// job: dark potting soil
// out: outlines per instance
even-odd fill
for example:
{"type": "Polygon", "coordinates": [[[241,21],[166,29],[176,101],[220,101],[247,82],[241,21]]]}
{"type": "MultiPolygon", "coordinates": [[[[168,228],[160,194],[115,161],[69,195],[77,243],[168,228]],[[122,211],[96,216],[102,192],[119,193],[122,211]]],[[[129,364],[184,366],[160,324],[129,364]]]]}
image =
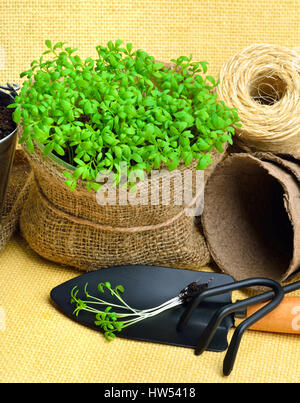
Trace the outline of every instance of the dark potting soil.
{"type": "Polygon", "coordinates": [[[4,139],[6,137],[14,131],[15,127],[15,125],[12,119],[12,109],[8,109],[7,107],[3,106],[0,105],[0,140],[4,139]]]}

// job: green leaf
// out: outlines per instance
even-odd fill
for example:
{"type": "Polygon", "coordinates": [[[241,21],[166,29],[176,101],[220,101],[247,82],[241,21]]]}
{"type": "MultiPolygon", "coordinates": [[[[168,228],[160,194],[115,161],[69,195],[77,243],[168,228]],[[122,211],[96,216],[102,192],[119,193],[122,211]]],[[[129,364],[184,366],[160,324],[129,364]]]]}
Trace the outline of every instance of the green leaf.
{"type": "Polygon", "coordinates": [[[159,169],[160,167],[161,159],[159,155],[156,155],[154,159],[154,167],[155,169],[159,169]]]}
{"type": "Polygon", "coordinates": [[[213,84],[214,87],[216,84],[216,83],[215,79],[211,76],[206,76],[206,79],[213,84]]]}
{"type": "Polygon", "coordinates": [[[23,131],[23,135],[22,138],[23,136],[26,140],[30,137],[31,133],[31,126],[26,126],[23,131]]]}
{"type": "Polygon", "coordinates": [[[119,332],[121,331],[124,325],[124,323],[122,322],[116,322],[115,325],[116,330],[119,332]]]}
{"type": "Polygon", "coordinates": [[[182,154],[184,155],[182,157],[186,166],[189,166],[191,163],[193,158],[193,154],[190,150],[190,152],[186,152],[182,154]]]}
{"type": "Polygon", "coordinates": [[[127,43],[126,46],[127,51],[130,53],[131,53],[132,47],[132,43],[127,43]]]}
{"type": "Polygon", "coordinates": [[[78,179],[82,174],[84,171],[85,167],[81,167],[83,166],[76,168],[76,169],[73,173],[73,177],[74,179],[78,179]]]}
{"type": "Polygon", "coordinates": [[[221,141],[217,141],[215,144],[215,148],[216,148],[218,152],[223,153],[224,151],[224,147],[223,149],[222,143],[221,141]]]}
{"type": "Polygon", "coordinates": [[[13,108],[15,108],[19,105],[16,103],[11,103],[13,104],[9,104],[7,107],[8,109],[13,108]]]}
{"type": "Polygon", "coordinates": [[[52,44],[50,40],[46,40],[45,43],[45,44],[48,48],[52,50],[52,44]]]}
{"type": "Polygon", "coordinates": [[[138,153],[134,153],[131,155],[131,159],[139,163],[141,163],[143,160],[141,156],[142,155],[136,154],[138,153]]]}
{"type": "Polygon", "coordinates": [[[76,82],[79,87],[86,88],[89,86],[89,83],[86,81],[82,79],[78,79],[76,82]]]}
{"type": "Polygon", "coordinates": [[[66,117],[62,116],[58,119],[57,124],[60,125],[64,122],[65,118],[66,117]]]}
{"type": "Polygon", "coordinates": [[[53,50],[59,49],[57,48],[62,48],[64,44],[65,46],[66,42],[58,42],[54,45],[53,50]]]}
{"type": "Polygon", "coordinates": [[[104,293],[104,288],[102,288],[106,285],[103,283],[99,283],[97,287],[99,291],[99,292],[104,293]]]}
{"type": "Polygon", "coordinates": [[[21,107],[17,107],[13,113],[13,119],[15,123],[19,123],[21,119],[21,107]]]}
{"type": "Polygon", "coordinates": [[[118,292],[124,293],[124,287],[121,285],[119,285],[115,287],[115,290],[120,291],[118,292]]]}
{"type": "Polygon", "coordinates": [[[131,154],[131,150],[129,146],[125,144],[123,145],[122,146],[122,155],[126,158],[130,158],[131,154]]]}
{"type": "Polygon", "coordinates": [[[119,39],[117,40],[116,40],[115,44],[116,48],[119,48],[120,46],[123,42],[123,41],[119,39]]]}
{"type": "Polygon", "coordinates": [[[56,153],[60,155],[60,156],[64,156],[65,155],[65,151],[64,150],[59,144],[55,144],[54,147],[54,151],[55,149],[56,153]]]}
{"type": "Polygon", "coordinates": [[[180,132],[184,131],[187,126],[187,123],[182,121],[175,121],[174,125],[180,132]]]}
{"type": "Polygon", "coordinates": [[[43,152],[44,156],[48,156],[50,152],[51,153],[52,152],[54,148],[54,144],[53,142],[49,142],[44,148],[43,152]]]}
{"type": "Polygon", "coordinates": [[[86,101],[84,105],[84,110],[85,114],[91,114],[93,111],[91,104],[91,102],[90,101],[86,101]]]}
{"type": "Polygon", "coordinates": [[[202,123],[201,121],[205,121],[209,118],[209,114],[204,110],[200,110],[196,112],[198,113],[197,114],[201,120],[200,122],[201,125],[202,123]]]}
{"type": "Polygon", "coordinates": [[[93,190],[97,191],[101,188],[101,184],[100,183],[92,182],[91,181],[91,186],[93,190]]]}
{"type": "Polygon", "coordinates": [[[80,127],[84,126],[84,123],[80,121],[73,121],[73,124],[80,127]]]}
{"type": "Polygon", "coordinates": [[[115,49],[114,45],[112,41],[109,41],[107,45],[110,50],[113,51],[115,49]]]}
{"type": "Polygon", "coordinates": [[[69,186],[69,188],[71,192],[75,190],[76,185],[76,181],[72,180],[67,180],[63,183],[65,183],[68,188],[69,186]]]}
{"type": "Polygon", "coordinates": [[[205,154],[199,161],[196,167],[197,170],[203,170],[207,168],[212,162],[211,157],[209,154],[205,154]]]}
{"type": "Polygon", "coordinates": [[[107,133],[105,133],[102,135],[103,139],[107,144],[112,145],[115,143],[115,138],[111,135],[107,133]]]}
{"type": "Polygon", "coordinates": [[[115,146],[114,148],[114,152],[117,158],[120,159],[121,159],[122,155],[122,150],[120,146],[115,146]]]}
{"type": "Polygon", "coordinates": [[[114,333],[112,332],[107,331],[106,333],[105,331],[105,337],[107,341],[111,341],[116,337],[114,333]]]}
{"type": "Polygon", "coordinates": [[[53,72],[51,75],[51,79],[52,81],[56,81],[60,76],[60,73],[57,71],[53,72]]]}
{"type": "Polygon", "coordinates": [[[200,63],[201,66],[203,70],[204,75],[207,71],[207,67],[209,63],[204,61],[203,61],[201,62],[200,63]]]}
{"type": "Polygon", "coordinates": [[[161,62],[158,62],[157,64],[156,62],[154,66],[156,70],[159,70],[163,68],[164,67],[166,66],[161,62]]]}
{"type": "Polygon", "coordinates": [[[26,147],[29,153],[33,153],[34,151],[34,146],[31,138],[29,138],[26,143],[26,147]]]}
{"type": "Polygon", "coordinates": [[[143,105],[146,106],[152,106],[156,105],[156,99],[154,97],[148,96],[149,97],[145,97],[143,101],[143,105]]]}
{"type": "Polygon", "coordinates": [[[28,71],[25,71],[20,74],[20,78],[22,78],[28,75],[30,75],[28,74],[32,71],[30,70],[26,70],[28,71]]]}
{"type": "Polygon", "coordinates": [[[167,165],[167,166],[170,171],[175,170],[178,166],[180,161],[178,157],[174,158],[170,161],[172,162],[168,162],[167,165]]]}
{"type": "Polygon", "coordinates": [[[201,138],[200,137],[197,141],[197,146],[198,150],[204,151],[209,149],[210,148],[210,144],[209,144],[204,140],[201,138]]]}
{"type": "Polygon", "coordinates": [[[65,177],[71,179],[72,178],[72,174],[71,173],[67,171],[64,171],[62,172],[65,177]]]}
{"type": "Polygon", "coordinates": [[[61,103],[61,105],[64,111],[67,112],[71,110],[71,105],[68,101],[64,100],[62,100],[61,103]]]}

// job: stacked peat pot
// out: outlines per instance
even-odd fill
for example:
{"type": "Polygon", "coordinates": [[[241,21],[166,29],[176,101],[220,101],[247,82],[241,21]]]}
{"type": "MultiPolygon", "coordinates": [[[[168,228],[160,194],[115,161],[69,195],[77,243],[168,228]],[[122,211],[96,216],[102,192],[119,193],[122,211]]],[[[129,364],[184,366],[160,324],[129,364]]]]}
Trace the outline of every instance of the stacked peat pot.
{"type": "Polygon", "coordinates": [[[95,61],[90,58],[83,62],[78,56],[73,57],[73,50],[59,43],[54,46],[47,40],[46,45],[54,55],[51,64],[36,63],[32,69],[24,73],[28,79],[15,105],[21,116],[16,116],[20,126],[20,138],[34,172],[34,180],[22,213],[20,223],[22,232],[31,247],[40,255],[55,262],[85,270],[93,270],[113,265],[141,264],[171,266],[186,268],[198,268],[209,263],[210,257],[205,240],[195,217],[187,211],[198,205],[203,195],[203,187],[197,188],[196,176],[200,169],[205,182],[216,165],[224,158],[224,150],[233,133],[232,124],[238,122],[237,113],[218,101],[214,90],[217,83],[209,76],[203,77],[207,67],[205,62],[191,64],[191,58],[183,57],[173,61],[172,66],[157,62],[143,51],[132,52],[131,45],[127,44],[125,49],[121,47],[121,41],[96,48],[100,58],[95,61]],[[95,170],[88,164],[92,158],[102,169],[109,165],[112,158],[125,157],[133,171],[138,165],[147,173],[146,178],[139,179],[133,192],[128,187],[133,184],[128,180],[127,187],[116,190],[116,199],[110,200],[108,195],[114,194],[114,184],[106,185],[107,195],[96,184],[95,170]],[[190,186],[193,191],[189,200],[184,200],[179,182],[184,184],[186,171],[192,172],[193,181],[190,186]],[[94,142],[101,141],[102,154],[88,154],[87,144],[90,140],[94,142]],[[128,125],[126,114],[140,115],[140,120],[132,126],[128,125]],[[150,203],[152,185],[161,197],[158,203],[150,203]],[[168,200],[164,199],[164,183],[170,183],[168,200]],[[148,203],[130,202],[145,194],[148,203]],[[77,154],[72,163],[68,159],[67,146],[70,155],[77,154]],[[119,192],[125,193],[128,203],[124,204],[119,192]],[[128,159],[128,145],[132,146],[131,155],[128,159]],[[32,102],[26,113],[28,97],[32,102]],[[101,127],[93,133],[91,126],[101,127]],[[101,106],[95,101],[102,97],[101,106]],[[130,100],[134,93],[133,109],[130,100]],[[45,122],[39,126],[39,118],[45,122]],[[157,176],[152,172],[159,169],[157,176]],[[122,123],[124,132],[119,130],[122,123]],[[96,98],[88,98],[93,93],[96,98]],[[140,138],[134,135],[136,131],[140,138]]]}
{"type": "Polygon", "coordinates": [[[294,50],[266,44],[259,44],[250,46],[234,56],[222,67],[218,94],[229,106],[238,108],[242,128],[237,128],[236,145],[231,149],[230,156],[217,167],[207,184],[205,192],[205,206],[202,218],[203,229],[211,255],[221,270],[230,274],[237,280],[258,276],[266,277],[282,282],[289,281],[299,276],[300,258],[300,100],[300,57],[294,50]]]}
{"type": "Polygon", "coordinates": [[[236,280],[240,280],[251,277],[267,277],[282,282],[290,280],[299,274],[300,254],[300,166],[296,159],[284,159],[269,153],[246,153],[242,152],[232,154],[218,166],[208,181],[205,191],[205,205],[202,217],[203,229],[210,253],[220,269],[232,275],[236,280]]]}

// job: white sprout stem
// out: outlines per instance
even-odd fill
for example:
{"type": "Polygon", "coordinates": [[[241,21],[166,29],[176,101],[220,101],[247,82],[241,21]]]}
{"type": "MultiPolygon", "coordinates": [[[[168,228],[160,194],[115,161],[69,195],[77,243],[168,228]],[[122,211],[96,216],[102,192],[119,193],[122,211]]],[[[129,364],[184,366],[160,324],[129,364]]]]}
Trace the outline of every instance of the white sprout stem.
{"type": "MultiPolygon", "coordinates": [[[[116,297],[124,304],[122,305],[124,306],[111,303],[109,303],[103,300],[88,294],[88,296],[98,302],[94,302],[96,305],[96,303],[108,306],[108,305],[110,306],[119,308],[124,309],[126,308],[130,310],[135,313],[137,312],[136,310],[131,307],[123,301],[121,297],[120,297],[115,293],[113,293],[115,297],[116,297]]],[[[92,303],[92,301],[83,301],[87,303],[92,303]]],[[[112,289],[111,291],[113,291],[112,289]]]]}
{"type": "MultiPolygon", "coordinates": [[[[90,307],[86,305],[86,307],[84,309],[85,311],[93,313],[100,314],[106,313],[105,311],[101,311],[97,309],[90,307]]],[[[115,313],[115,314],[117,318],[121,318],[131,316],[137,316],[136,314],[132,313],[133,314],[119,313],[115,313]]]]}
{"type": "Polygon", "coordinates": [[[177,306],[178,305],[181,304],[181,301],[179,297],[174,297],[173,299],[169,300],[162,304],[154,308],[153,308],[142,310],[142,312],[149,312],[157,310],[167,305],[172,304],[175,302],[177,306]]]}
{"type": "Polygon", "coordinates": [[[101,305],[109,306],[123,309],[127,309],[127,307],[111,303],[105,302],[106,301],[101,302],[93,301],[87,301],[83,300],[82,302],[86,304],[90,304],[101,305]]]}
{"type": "Polygon", "coordinates": [[[113,294],[113,296],[114,294],[116,298],[117,297],[123,304],[125,306],[130,310],[135,313],[138,314],[138,311],[135,309],[131,307],[116,293],[112,290],[111,290],[113,294]]]}
{"type": "MultiPolygon", "coordinates": [[[[135,313],[137,312],[137,310],[131,307],[116,293],[112,290],[111,291],[115,297],[119,299],[122,302],[123,306],[115,304],[109,303],[105,301],[93,296],[88,294],[89,297],[99,302],[98,303],[98,304],[102,304],[108,306],[108,305],[114,307],[112,306],[124,309],[126,308],[130,310],[135,313]]],[[[90,301],[84,301],[90,303],[92,302],[90,301]]]]}
{"type": "MultiPolygon", "coordinates": [[[[129,321],[123,323],[128,323],[130,322],[135,323],[135,320],[140,320],[155,316],[164,311],[172,308],[181,304],[180,298],[176,297],[154,308],[149,309],[145,310],[134,311],[133,313],[115,313],[117,318],[123,318],[132,316],[136,316],[139,318],[137,319],[132,319],[129,321]]],[[[100,311],[92,307],[88,306],[86,306],[85,310],[89,312],[101,314],[106,312],[104,311],[100,311]]],[[[125,308],[118,305],[110,304],[110,306],[125,308]]],[[[88,301],[81,301],[86,304],[88,303],[92,303],[94,302],[88,301]]],[[[103,303],[107,306],[109,304],[105,303],[103,303]]],[[[98,304],[104,304],[99,302],[98,302],[98,304]]]]}
{"type": "Polygon", "coordinates": [[[166,305],[163,307],[154,311],[150,312],[141,311],[141,313],[138,318],[129,320],[130,321],[126,321],[123,323],[127,325],[125,326],[128,326],[137,322],[157,315],[161,313],[174,307],[179,305],[179,303],[178,301],[174,301],[168,305],[166,305]]]}
{"type": "Polygon", "coordinates": [[[120,324],[122,321],[122,328],[130,326],[140,321],[156,316],[165,311],[180,305],[183,303],[179,295],[155,307],[147,309],[142,310],[133,308],[125,302],[119,294],[112,289],[110,289],[111,294],[120,301],[122,305],[107,302],[99,298],[95,297],[91,295],[87,292],[85,286],[85,293],[87,297],[94,301],[87,300],[89,301],[77,300],[73,295],[73,297],[77,303],[77,307],[73,313],[77,315],[81,309],[98,315],[106,314],[109,312],[96,309],[95,305],[103,305],[112,307],[120,309],[126,309],[130,311],[126,313],[118,312],[113,312],[116,319],[119,319],[120,324]],[[80,305],[84,303],[84,306],[80,305]]]}
{"type": "MultiPolygon", "coordinates": [[[[119,305],[110,303],[109,305],[108,302],[105,301],[99,298],[93,296],[89,294],[87,294],[88,297],[93,299],[99,303],[100,304],[108,305],[117,307],[125,309],[124,308],[124,306],[119,305]]],[[[92,303],[92,301],[87,301],[90,303],[92,303]]]]}

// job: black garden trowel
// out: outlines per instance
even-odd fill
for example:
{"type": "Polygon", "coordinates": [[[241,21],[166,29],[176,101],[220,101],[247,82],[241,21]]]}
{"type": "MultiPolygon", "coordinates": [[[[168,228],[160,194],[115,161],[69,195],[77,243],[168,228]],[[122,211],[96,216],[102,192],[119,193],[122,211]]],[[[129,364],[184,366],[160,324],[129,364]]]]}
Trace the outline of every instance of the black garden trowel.
{"type": "MultiPolygon", "coordinates": [[[[180,295],[184,295],[187,290],[198,290],[197,293],[182,299],[182,303],[159,314],[136,323],[123,329],[116,336],[137,340],[193,348],[197,355],[205,350],[221,352],[227,349],[227,366],[224,370],[224,374],[228,375],[231,371],[243,332],[250,326],[276,307],[282,300],[285,290],[275,281],[262,278],[256,278],[237,282],[230,276],[226,274],[141,265],[123,266],[105,268],[84,274],[70,280],[54,288],[51,292],[51,298],[64,313],[74,320],[97,330],[101,330],[96,323],[95,313],[81,310],[76,317],[74,313],[74,306],[71,302],[71,293],[76,287],[78,299],[86,300],[85,290],[88,289],[89,295],[100,296],[98,284],[109,282],[113,288],[118,285],[123,285],[122,299],[131,307],[137,310],[145,310],[162,305],[167,301],[180,295]],[[266,301],[271,301],[237,327],[228,349],[227,334],[230,328],[234,326],[235,313],[245,311],[247,306],[266,301]],[[245,300],[232,303],[232,291],[252,286],[259,286],[270,287],[270,291],[245,300]]],[[[117,303],[110,292],[105,292],[105,300],[109,305],[117,303]]]]}

